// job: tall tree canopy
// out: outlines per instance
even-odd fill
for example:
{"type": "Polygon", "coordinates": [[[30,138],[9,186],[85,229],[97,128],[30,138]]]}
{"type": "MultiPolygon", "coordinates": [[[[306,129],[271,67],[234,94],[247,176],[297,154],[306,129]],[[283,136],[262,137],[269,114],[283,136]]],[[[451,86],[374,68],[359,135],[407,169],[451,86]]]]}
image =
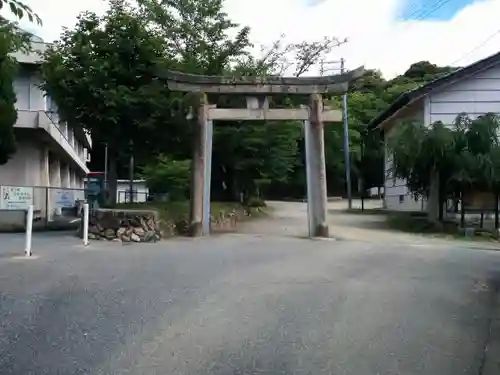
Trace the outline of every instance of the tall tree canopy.
{"type": "Polygon", "coordinates": [[[126,1],[112,0],[108,12],[101,17],[89,12],[81,15],[75,28],[64,32],[60,40],[56,42],[47,50],[43,67],[43,89],[57,102],[62,118],[75,126],[80,126],[88,130],[97,142],[105,143],[109,146],[110,168],[110,191],[115,191],[116,173],[116,163],[119,154],[147,149],[149,140],[155,140],[154,126],[160,112],[168,108],[168,93],[163,85],[153,78],[157,69],[166,65],[164,43],[156,34],[148,29],[144,21],[134,15],[126,1]]]}
{"type": "MultiPolygon", "coordinates": [[[[24,32],[18,28],[16,23],[9,21],[0,15],[0,112],[2,114],[0,117],[0,164],[5,164],[16,151],[16,146],[14,130],[14,126],[17,120],[17,112],[15,108],[16,99],[16,95],[14,91],[13,82],[17,67],[16,60],[12,57],[12,53],[20,50],[29,51],[29,34],[24,32]]],[[[31,22],[35,20],[41,25],[41,19],[25,4],[17,0],[0,0],[0,10],[7,6],[9,10],[16,18],[21,19],[26,15],[31,22]]]]}
{"type": "MultiPolygon", "coordinates": [[[[109,10],[102,18],[90,12],[81,15],[75,28],[64,32],[60,39],[48,50],[43,68],[44,88],[58,103],[62,117],[74,125],[89,129],[94,140],[93,169],[102,170],[104,157],[100,154],[104,144],[108,144],[110,181],[111,186],[117,175],[128,177],[128,156],[134,155],[138,171],[147,172],[156,187],[163,186],[157,177],[175,175],[184,168],[192,153],[192,122],[187,117],[189,95],[171,92],[154,77],[160,69],[172,69],[194,74],[217,75],[276,75],[293,74],[300,76],[320,66],[325,57],[346,40],[328,36],[315,42],[285,43],[283,38],[262,49],[260,56],[250,54],[249,29],[236,24],[224,13],[221,0],[198,1],[194,0],[132,0],[132,6],[125,0],[111,0],[109,10]]],[[[212,192],[220,198],[234,199],[242,194],[305,195],[304,150],[302,125],[296,122],[266,123],[262,122],[246,123],[233,121],[216,124],[214,136],[213,181],[212,192]]],[[[420,62],[412,65],[404,75],[386,81],[377,70],[368,70],[361,79],[355,82],[348,97],[350,147],[353,160],[353,179],[364,177],[367,187],[383,184],[383,153],[378,133],[367,133],[366,124],[403,92],[450,70],[424,62],[420,62]]],[[[344,192],[343,132],[341,124],[331,124],[324,130],[329,193],[344,192]]],[[[210,99],[212,103],[228,108],[245,105],[241,99],[213,95],[210,99]]],[[[271,105],[282,107],[304,105],[295,97],[273,98],[271,105]]],[[[327,98],[328,104],[342,108],[341,98],[327,98]]],[[[175,177],[176,185],[184,179],[175,177]]]]}

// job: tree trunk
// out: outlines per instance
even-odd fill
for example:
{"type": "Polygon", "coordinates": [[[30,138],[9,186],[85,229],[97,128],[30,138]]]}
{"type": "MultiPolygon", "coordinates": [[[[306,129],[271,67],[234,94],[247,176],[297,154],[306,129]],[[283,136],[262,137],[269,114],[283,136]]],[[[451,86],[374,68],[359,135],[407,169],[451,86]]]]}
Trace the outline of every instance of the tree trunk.
{"type": "Polygon", "coordinates": [[[464,200],[464,191],[462,187],[460,194],[460,202],[461,200],[460,209],[460,222],[461,228],[465,228],[465,212],[464,205],[465,207],[464,200]]]}
{"type": "Polygon", "coordinates": [[[444,186],[443,181],[439,181],[439,189],[438,200],[439,204],[438,211],[438,215],[439,221],[441,221],[442,222],[444,218],[444,205],[445,203],[443,187],[444,186]]]}
{"type": "Polygon", "coordinates": [[[434,170],[431,172],[430,181],[429,194],[427,206],[428,215],[428,219],[430,222],[437,223],[439,220],[439,206],[440,202],[439,191],[439,175],[438,171],[434,170]]]}
{"type": "Polygon", "coordinates": [[[495,229],[498,230],[499,228],[499,193],[497,187],[495,190],[495,229]]]}
{"type": "Polygon", "coordinates": [[[106,201],[106,205],[115,205],[117,201],[117,158],[114,149],[110,148],[108,150],[108,169],[107,182],[106,201]]]}
{"type": "Polygon", "coordinates": [[[132,203],[134,202],[134,161],[133,150],[132,153],[129,159],[129,202],[132,203]]]}

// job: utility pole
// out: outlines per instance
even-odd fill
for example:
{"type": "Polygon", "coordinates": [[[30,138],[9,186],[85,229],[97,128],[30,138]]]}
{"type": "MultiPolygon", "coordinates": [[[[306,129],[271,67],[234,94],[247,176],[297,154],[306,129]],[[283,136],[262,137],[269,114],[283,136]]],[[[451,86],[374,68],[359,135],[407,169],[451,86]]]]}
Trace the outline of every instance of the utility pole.
{"type": "MultiPolygon", "coordinates": [[[[346,182],[348,201],[348,208],[352,210],[352,196],[351,175],[350,152],[349,145],[348,122],[347,96],[347,93],[343,93],[343,120],[344,142],[345,168],[346,178],[346,182]]],[[[341,58],[341,73],[344,73],[345,69],[345,62],[344,58],[341,58]]]]}
{"type": "MultiPolygon", "coordinates": [[[[109,144],[105,143],[105,147],[104,164],[104,189],[107,194],[108,178],[108,145],[109,144]]],[[[107,200],[107,195],[106,198],[107,200]]]]}
{"type": "MultiPolygon", "coordinates": [[[[352,210],[352,195],[351,172],[350,154],[349,141],[348,120],[347,97],[347,92],[343,96],[343,139],[344,149],[345,165],[346,185],[348,201],[348,208],[352,210]]],[[[340,69],[341,73],[345,73],[345,61],[342,57],[340,61],[327,61],[322,60],[320,63],[320,75],[323,76],[327,72],[333,70],[338,70],[338,68],[325,68],[325,64],[337,64],[340,62],[340,69]]]]}
{"type": "Polygon", "coordinates": [[[134,154],[133,141],[130,141],[130,149],[129,170],[129,202],[132,203],[134,202],[134,196],[133,198],[134,190],[134,154]]]}

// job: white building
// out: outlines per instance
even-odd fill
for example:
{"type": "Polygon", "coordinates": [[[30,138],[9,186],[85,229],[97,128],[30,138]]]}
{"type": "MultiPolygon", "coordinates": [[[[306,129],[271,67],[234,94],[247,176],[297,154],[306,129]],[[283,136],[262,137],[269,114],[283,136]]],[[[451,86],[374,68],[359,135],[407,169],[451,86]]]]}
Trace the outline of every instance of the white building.
{"type": "MultiPolygon", "coordinates": [[[[394,126],[398,126],[401,121],[415,119],[421,121],[428,126],[437,121],[441,121],[445,124],[452,124],[459,113],[467,113],[471,120],[490,112],[500,114],[500,52],[487,58],[465,67],[402,95],[385,111],[372,121],[369,127],[373,128],[377,127],[384,132],[384,140],[389,137],[394,126]]],[[[392,167],[390,155],[386,151],[385,160],[385,191],[384,204],[387,209],[405,211],[426,210],[426,203],[413,198],[407,188],[406,181],[393,177],[390,172],[392,167]]],[[[435,199],[433,192],[432,186],[430,199],[435,199]]]]}
{"type": "MultiPolygon", "coordinates": [[[[141,203],[146,202],[149,194],[149,190],[146,183],[146,180],[142,179],[133,180],[133,188],[132,195],[133,199],[132,201],[136,203],[141,203]]],[[[119,179],[117,182],[117,203],[125,203],[130,202],[130,180],[123,179],[119,179]]]]}
{"type": "MultiPolygon", "coordinates": [[[[63,193],[60,188],[83,189],[84,178],[89,171],[86,165],[92,145],[90,136],[84,131],[59,120],[56,105],[39,87],[40,82],[40,72],[41,54],[48,46],[42,42],[32,41],[34,52],[27,54],[19,52],[14,55],[20,64],[19,69],[14,81],[14,88],[17,95],[16,107],[18,111],[18,117],[15,127],[15,134],[17,141],[17,151],[6,164],[0,166],[0,184],[2,188],[2,195],[0,203],[0,209],[22,209],[31,199],[36,210],[45,211],[49,213],[68,205],[68,195],[63,193]],[[22,192],[23,198],[12,198],[17,190],[22,192]],[[28,196],[32,191],[32,198],[28,196]],[[10,195],[10,201],[6,198],[10,195]]],[[[83,190],[80,195],[78,199],[83,198],[83,190]]],[[[76,199],[72,193],[69,199],[76,199]]]]}

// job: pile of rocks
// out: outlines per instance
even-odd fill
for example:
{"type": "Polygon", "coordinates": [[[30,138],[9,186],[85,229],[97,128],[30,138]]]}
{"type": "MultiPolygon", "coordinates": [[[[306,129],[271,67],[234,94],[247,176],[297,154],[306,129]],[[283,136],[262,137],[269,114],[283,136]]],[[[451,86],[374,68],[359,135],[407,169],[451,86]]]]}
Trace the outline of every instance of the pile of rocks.
{"type": "MultiPolygon", "coordinates": [[[[96,209],[89,218],[89,226],[88,235],[90,240],[103,240],[127,242],[156,242],[162,238],[162,232],[160,229],[160,222],[158,212],[151,210],[131,210],[109,209],[96,209]]],[[[80,236],[82,231],[80,227],[80,236]]]]}
{"type": "MultiPolygon", "coordinates": [[[[128,242],[155,242],[161,239],[178,236],[189,235],[189,222],[187,218],[179,218],[175,220],[168,220],[162,223],[156,210],[136,210],[114,209],[98,209],[93,211],[89,219],[89,225],[88,236],[90,240],[102,240],[128,242]],[[160,222],[162,225],[160,229],[160,222]]],[[[215,233],[227,232],[231,232],[235,230],[238,222],[245,219],[246,216],[252,216],[249,210],[234,210],[214,213],[211,218],[211,231],[215,233]]],[[[83,235],[82,226],[80,225],[78,234],[81,238],[83,235]]]]}

